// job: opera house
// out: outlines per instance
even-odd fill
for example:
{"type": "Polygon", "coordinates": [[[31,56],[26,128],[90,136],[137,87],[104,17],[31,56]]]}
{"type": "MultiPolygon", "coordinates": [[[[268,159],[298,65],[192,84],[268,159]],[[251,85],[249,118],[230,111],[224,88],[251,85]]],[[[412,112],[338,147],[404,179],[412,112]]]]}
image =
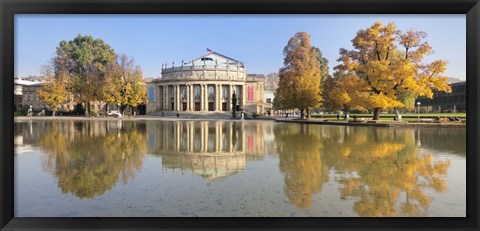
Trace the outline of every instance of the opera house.
{"type": "Polygon", "coordinates": [[[264,93],[264,87],[265,79],[263,75],[247,74],[246,68],[244,63],[216,52],[210,52],[208,54],[188,62],[182,61],[180,65],[175,66],[175,62],[168,68],[166,64],[162,66],[161,78],[157,78],[153,79],[148,82],[148,93],[147,113],[151,113],[163,111],[210,112],[228,112],[232,111],[232,96],[234,92],[237,99],[237,108],[252,113],[262,114],[265,110],[264,93]]]}

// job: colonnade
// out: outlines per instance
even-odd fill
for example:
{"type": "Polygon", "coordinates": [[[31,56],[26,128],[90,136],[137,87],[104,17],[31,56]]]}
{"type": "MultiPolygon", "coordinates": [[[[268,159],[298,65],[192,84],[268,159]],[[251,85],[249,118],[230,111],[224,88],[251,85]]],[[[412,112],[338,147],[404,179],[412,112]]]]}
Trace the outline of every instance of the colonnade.
{"type": "Polygon", "coordinates": [[[238,105],[243,105],[245,94],[243,93],[244,89],[244,84],[238,84],[198,83],[182,83],[172,84],[161,84],[157,86],[156,105],[157,109],[163,111],[231,111],[232,109],[231,101],[233,92],[236,92],[237,102],[238,105]]]}

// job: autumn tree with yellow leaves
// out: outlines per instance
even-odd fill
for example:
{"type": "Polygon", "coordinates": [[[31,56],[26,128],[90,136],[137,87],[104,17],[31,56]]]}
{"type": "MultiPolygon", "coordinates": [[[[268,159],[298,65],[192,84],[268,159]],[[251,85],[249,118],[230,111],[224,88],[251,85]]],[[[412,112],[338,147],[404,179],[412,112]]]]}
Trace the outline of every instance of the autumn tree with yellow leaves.
{"type": "Polygon", "coordinates": [[[441,75],[446,71],[446,62],[442,60],[436,60],[430,63],[423,63],[424,57],[433,53],[432,47],[425,41],[427,35],[425,32],[410,30],[404,33],[397,29],[394,23],[390,23],[386,26],[381,22],[375,22],[372,26],[366,29],[359,30],[352,42],[354,50],[340,49],[340,57],[337,61],[342,63],[334,68],[335,70],[345,72],[351,75],[357,76],[365,82],[366,86],[363,90],[370,93],[366,103],[375,110],[373,120],[379,120],[380,109],[395,109],[398,116],[398,108],[403,107],[410,107],[413,105],[406,105],[405,96],[416,97],[424,96],[429,98],[433,98],[433,90],[451,92],[451,89],[447,83],[447,78],[441,75]]]}
{"type": "Polygon", "coordinates": [[[279,86],[276,92],[276,102],[280,104],[282,109],[300,109],[302,120],[305,116],[305,111],[320,104],[321,100],[321,90],[320,92],[321,74],[320,64],[317,58],[317,50],[311,46],[310,35],[305,32],[298,32],[290,39],[284,49],[284,66],[279,71],[279,86]]]}
{"type": "Polygon", "coordinates": [[[104,101],[108,103],[119,104],[122,106],[122,112],[126,109],[130,111],[132,107],[136,107],[141,104],[146,103],[146,97],[147,89],[144,77],[140,66],[136,65],[134,59],[123,54],[118,57],[118,60],[107,65],[108,69],[105,76],[102,89],[103,97],[104,101]]]}
{"type": "Polygon", "coordinates": [[[58,78],[55,78],[54,69],[49,65],[43,65],[42,70],[43,74],[47,77],[46,83],[45,83],[42,88],[37,89],[37,93],[40,99],[48,105],[53,111],[52,116],[55,116],[56,111],[57,111],[59,106],[66,101],[67,101],[69,94],[67,90],[67,84],[65,76],[65,73],[59,73],[58,78]]]}
{"type": "Polygon", "coordinates": [[[362,89],[364,89],[367,87],[366,82],[357,76],[352,74],[340,72],[336,72],[333,78],[327,78],[324,85],[325,87],[324,96],[324,106],[330,109],[336,110],[340,110],[344,111],[344,114],[347,115],[350,109],[365,110],[368,106],[368,93],[362,89]]]}
{"type": "Polygon", "coordinates": [[[52,110],[53,111],[52,116],[55,116],[56,111],[57,111],[59,106],[67,100],[68,94],[65,83],[58,79],[52,78],[48,78],[46,83],[45,83],[43,87],[37,90],[37,93],[40,99],[48,105],[52,110]]]}

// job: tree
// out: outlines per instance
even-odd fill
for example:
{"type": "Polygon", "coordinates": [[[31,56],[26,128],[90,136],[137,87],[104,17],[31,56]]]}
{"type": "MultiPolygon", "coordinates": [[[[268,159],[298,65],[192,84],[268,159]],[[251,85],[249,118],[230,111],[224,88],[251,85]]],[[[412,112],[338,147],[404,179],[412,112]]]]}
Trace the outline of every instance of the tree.
{"type": "Polygon", "coordinates": [[[52,67],[48,65],[42,65],[42,71],[46,78],[46,82],[42,87],[37,90],[37,93],[41,100],[47,104],[53,111],[52,115],[54,117],[59,105],[67,100],[68,96],[68,92],[66,88],[66,84],[63,78],[55,78],[52,67]]]}
{"type": "MultiPolygon", "coordinates": [[[[331,77],[329,73],[328,62],[329,61],[325,58],[324,58],[322,53],[320,49],[316,47],[313,47],[314,50],[316,50],[317,54],[316,58],[320,64],[320,74],[321,78],[320,85],[321,94],[323,97],[325,90],[324,83],[326,82],[329,77],[331,77]]],[[[321,109],[320,107],[314,109],[318,110],[317,111],[321,109]]],[[[309,114],[308,116],[310,116],[310,111],[309,114]]]]}
{"type": "Polygon", "coordinates": [[[49,78],[45,84],[41,88],[37,90],[37,93],[41,100],[47,104],[52,110],[53,112],[52,116],[55,116],[56,111],[58,110],[58,106],[62,103],[66,101],[68,96],[68,93],[66,89],[66,85],[61,81],[54,78],[49,78]]]}
{"type": "Polygon", "coordinates": [[[320,64],[320,68],[321,82],[322,83],[329,77],[328,60],[325,58],[324,58],[322,53],[320,49],[316,47],[313,47],[313,48],[317,53],[316,59],[317,59],[320,64]]]}
{"type": "Polygon", "coordinates": [[[362,79],[355,75],[341,72],[336,72],[333,78],[327,78],[325,82],[325,86],[324,97],[325,98],[324,105],[329,108],[335,110],[343,110],[345,114],[345,118],[350,109],[365,110],[369,103],[368,98],[368,93],[364,89],[367,87],[365,83],[362,79]]]}
{"type": "Polygon", "coordinates": [[[296,108],[300,109],[302,120],[305,116],[304,112],[310,108],[318,106],[321,101],[320,83],[321,79],[320,70],[320,64],[317,59],[317,52],[311,45],[309,33],[304,32],[298,32],[290,39],[284,49],[284,67],[281,68],[279,72],[279,86],[275,95],[282,99],[282,106],[286,109],[291,109],[296,108]]]}
{"type": "Polygon", "coordinates": [[[379,120],[380,109],[388,109],[395,108],[398,115],[398,108],[403,107],[408,100],[407,96],[414,97],[424,96],[429,98],[433,97],[433,89],[446,92],[452,92],[447,83],[447,78],[442,75],[446,68],[446,62],[442,60],[437,60],[426,64],[422,62],[425,56],[433,52],[431,47],[427,42],[423,41],[427,36],[425,32],[409,30],[406,34],[396,29],[394,22],[384,26],[382,22],[376,22],[370,27],[366,29],[358,31],[352,42],[354,49],[352,50],[340,49],[340,57],[337,61],[342,63],[334,68],[339,71],[344,71],[350,74],[354,74],[367,83],[365,90],[369,92],[369,107],[374,109],[374,120],[379,120]]]}
{"type": "Polygon", "coordinates": [[[86,104],[86,114],[89,115],[89,104],[93,101],[101,100],[101,96],[98,90],[99,83],[103,80],[106,70],[107,70],[106,65],[114,61],[117,56],[113,49],[101,39],[95,39],[91,36],[86,36],[78,35],[74,40],[68,41],[62,40],[56,50],[56,56],[54,59],[54,66],[56,79],[61,75],[68,75],[68,89],[75,97],[75,101],[86,104]]]}
{"type": "Polygon", "coordinates": [[[108,67],[108,71],[106,71],[103,84],[102,99],[108,103],[113,103],[125,106],[130,110],[130,109],[146,102],[147,89],[145,80],[140,66],[136,65],[134,59],[123,54],[119,56],[117,61],[109,63],[106,67],[108,67]]]}

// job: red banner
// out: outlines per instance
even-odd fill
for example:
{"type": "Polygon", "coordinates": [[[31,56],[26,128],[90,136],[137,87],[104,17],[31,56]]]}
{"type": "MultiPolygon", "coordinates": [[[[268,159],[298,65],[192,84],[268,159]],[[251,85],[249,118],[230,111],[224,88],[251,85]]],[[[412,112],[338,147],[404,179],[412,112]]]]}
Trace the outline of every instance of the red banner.
{"type": "Polygon", "coordinates": [[[252,86],[249,86],[248,89],[248,101],[250,102],[254,101],[254,91],[252,86]]]}

